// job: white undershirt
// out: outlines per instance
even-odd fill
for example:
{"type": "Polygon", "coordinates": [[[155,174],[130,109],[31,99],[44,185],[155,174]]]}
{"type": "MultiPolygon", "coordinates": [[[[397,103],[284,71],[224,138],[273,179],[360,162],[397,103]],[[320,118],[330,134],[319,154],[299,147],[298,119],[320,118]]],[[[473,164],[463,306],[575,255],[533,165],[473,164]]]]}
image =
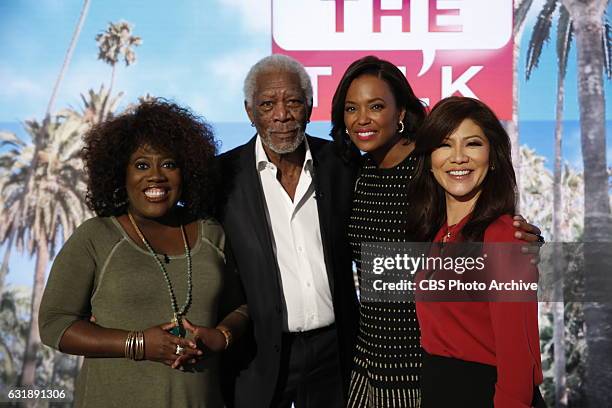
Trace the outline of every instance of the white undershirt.
{"type": "Polygon", "coordinates": [[[285,329],[291,332],[300,332],[327,326],[334,322],[334,314],[331,293],[324,258],[313,177],[313,163],[307,140],[304,141],[306,149],[304,162],[293,202],[277,178],[277,167],[268,160],[259,136],[257,136],[255,147],[256,166],[262,185],[265,197],[268,223],[273,237],[273,246],[280,271],[283,293],[286,306],[285,329]]]}

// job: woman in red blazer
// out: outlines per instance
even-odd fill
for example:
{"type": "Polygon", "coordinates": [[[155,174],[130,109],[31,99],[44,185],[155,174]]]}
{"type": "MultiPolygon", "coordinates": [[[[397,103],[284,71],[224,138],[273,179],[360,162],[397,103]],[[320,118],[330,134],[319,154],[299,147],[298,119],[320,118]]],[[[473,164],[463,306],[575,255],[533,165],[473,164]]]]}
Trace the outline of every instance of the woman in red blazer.
{"type": "MultiPolygon", "coordinates": [[[[421,331],[421,342],[424,352],[422,379],[422,407],[491,407],[500,408],[541,406],[543,402],[538,387],[542,380],[536,300],[534,292],[484,292],[477,301],[463,301],[445,302],[430,293],[423,297],[417,285],[417,313],[421,331]],[[496,293],[498,298],[490,297],[496,293]]],[[[420,239],[441,243],[462,242],[484,242],[484,247],[493,242],[516,242],[511,214],[515,214],[516,184],[511,159],[509,138],[493,112],[479,100],[461,97],[451,97],[441,101],[434,107],[417,136],[416,149],[421,156],[418,172],[422,175],[415,177],[413,210],[416,216],[411,226],[420,239]]],[[[491,272],[491,262],[497,266],[492,273],[506,281],[528,275],[533,278],[537,272],[525,256],[512,256],[509,246],[490,260],[487,271],[491,272]]],[[[430,279],[432,271],[421,271],[417,277],[417,282],[430,279]]],[[[456,274],[455,278],[466,280],[464,276],[456,274]]]]}

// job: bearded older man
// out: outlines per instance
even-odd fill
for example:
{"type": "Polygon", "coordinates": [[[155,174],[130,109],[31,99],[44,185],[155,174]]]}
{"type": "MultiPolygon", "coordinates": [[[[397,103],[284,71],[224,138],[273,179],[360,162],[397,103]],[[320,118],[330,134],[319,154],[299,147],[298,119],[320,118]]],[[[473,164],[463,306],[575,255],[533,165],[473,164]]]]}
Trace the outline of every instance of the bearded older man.
{"type": "Polygon", "coordinates": [[[235,407],[290,407],[292,403],[298,408],[343,407],[350,374],[358,317],[358,303],[353,285],[350,251],[346,237],[346,227],[350,212],[352,184],[356,169],[338,158],[331,143],[305,134],[313,103],[311,82],[303,66],[287,56],[275,55],[262,59],[251,68],[244,82],[245,109],[257,133],[249,142],[220,156],[224,187],[218,216],[225,229],[244,288],[253,325],[254,341],[235,383],[235,407]]]}

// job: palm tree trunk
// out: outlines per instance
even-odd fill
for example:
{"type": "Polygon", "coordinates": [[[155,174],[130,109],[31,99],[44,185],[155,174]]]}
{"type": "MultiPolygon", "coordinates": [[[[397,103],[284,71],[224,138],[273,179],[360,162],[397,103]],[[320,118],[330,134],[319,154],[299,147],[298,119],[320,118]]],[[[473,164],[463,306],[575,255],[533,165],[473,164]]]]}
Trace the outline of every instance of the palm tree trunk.
{"type": "Polygon", "coordinates": [[[3,257],[2,263],[0,267],[0,297],[4,291],[4,284],[9,268],[9,264],[13,242],[14,235],[11,233],[8,241],[6,247],[3,257]]]}
{"type": "Polygon", "coordinates": [[[520,56],[520,44],[524,28],[524,22],[516,31],[513,47],[513,87],[512,96],[513,100],[512,113],[512,120],[506,124],[506,130],[509,136],[511,143],[511,149],[512,161],[515,172],[516,178],[518,196],[517,199],[516,212],[520,211],[521,174],[520,165],[520,143],[518,119],[519,82],[518,75],[519,68],[518,63],[520,56]]]}
{"type": "Polygon", "coordinates": [[[49,255],[48,244],[45,238],[41,238],[37,244],[36,249],[36,266],[32,294],[30,324],[24,354],[22,370],[19,382],[19,386],[32,386],[35,382],[35,374],[37,362],[37,353],[40,346],[40,338],[38,324],[39,309],[45,282],[46,271],[49,260],[49,255]]]}
{"type": "Polygon", "coordinates": [[[108,92],[104,97],[100,111],[99,123],[103,122],[108,116],[107,111],[109,109],[108,104],[111,97],[112,91],[114,86],[116,75],[116,64],[112,64],[111,78],[109,87],[108,92]]]}
{"type": "MultiPolygon", "coordinates": [[[[612,253],[591,243],[609,241],[612,234],[612,221],[608,191],[608,180],[606,164],[605,107],[602,68],[604,64],[604,58],[602,45],[603,23],[603,16],[608,0],[563,0],[575,24],[578,64],[578,89],[580,109],[581,141],[584,169],[585,203],[584,241],[591,244],[585,246],[585,267],[586,273],[585,288],[589,300],[601,301],[609,297],[612,292],[610,270],[605,270],[600,266],[609,264],[612,253]]],[[[612,394],[609,389],[612,379],[612,371],[609,367],[609,360],[612,353],[612,305],[604,303],[590,302],[585,304],[586,335],[588,351],[586,371],[586,392],[589,407],[612,407],[612,394]]]]}
{"type": "Polygon", "coordinates": [[[567,406],[565,343],[564,307],[563,290],[564,282],[562,270],[562,259],[563,255],[560,247],[562,239],[561,232],[562,202],[562,143],[564,99],[564,74],[559,69],[558,76],[556,110],[555,145],[554,180],[553,195],[553,231],[554,259],[554,274],[555,272],[553,302],[553,336],[554,358],[554,378],[553,383],[555,387],[555,408],[563,408],[567,406]]]}
{"type": "Polygon", "coordinates": [[[562,242],[561,229],[562,207],[562,146],[563,124],[564,96],[564,76],[558,71],[557,99],[556,104],[555,150],[554,173],[553,179],[554,181],[553,194],[553,242],[562,242]]]}
{"type": "Polygon", "coordinates": [[[517,191],[519,195],[517,199],[517,212],[520,211],[520,197],[521,187],[520,180],[521,176],[520,165],[520,143],[518,119],[518,97],[519,92],[518,87],[518,62],[520,54],[520,38],[516,38],[514,43],[513,50],[514,67],[513,72],[513,96],[512,119],[508,124],[506,128],[510,138],[511,144],[512,163],[515,171],[517,187],[517,191]]]}
{"type": "Polygon", "coordinates": [[[109,99],[114,87],[116,76],[116,64],[112,64],[111,78],[109,88],[108,93],[109,99]]]}
{"type": "Polygon", "coordinates": [[[51,114],[61,82],[62,82],[68,67],[71,61],[72,55],[75,48],[89,8],[90,0],[84,0],[78,22],[72,37],[58,77],[55,82],[47,108],[45,118],[51,114]]]}
{"type": "Polygon", "coordinates": [[[14,374],[15,364],[12,353],[13,349],[6,343],[2,337],[0,337],[0,351],[4,356],[2,364],[3,375],[8,379],[7,383],[11,384],[10,383],[14,374]]]}

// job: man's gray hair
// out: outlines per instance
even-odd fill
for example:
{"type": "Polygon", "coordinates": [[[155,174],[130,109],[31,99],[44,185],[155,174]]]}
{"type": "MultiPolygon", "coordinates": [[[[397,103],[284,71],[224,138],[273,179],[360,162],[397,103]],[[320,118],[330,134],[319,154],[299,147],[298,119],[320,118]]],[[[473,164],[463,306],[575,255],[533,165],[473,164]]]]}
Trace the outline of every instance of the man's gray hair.
{"type": "Polygon", "coordinates": [[[243,88],[245,100],[248,106],[252,106],[256,87],[257,78],[263,73],[279,71],[292,73],[298,75],[300,81],[300,85],[306,98],[307,107],[312,108],[313,104],[313,92],[310,78],[303,65],[294,59],[285,55],[279,54],[273,54],[262,59],[252,66],[245,79],[243,88]]]}

